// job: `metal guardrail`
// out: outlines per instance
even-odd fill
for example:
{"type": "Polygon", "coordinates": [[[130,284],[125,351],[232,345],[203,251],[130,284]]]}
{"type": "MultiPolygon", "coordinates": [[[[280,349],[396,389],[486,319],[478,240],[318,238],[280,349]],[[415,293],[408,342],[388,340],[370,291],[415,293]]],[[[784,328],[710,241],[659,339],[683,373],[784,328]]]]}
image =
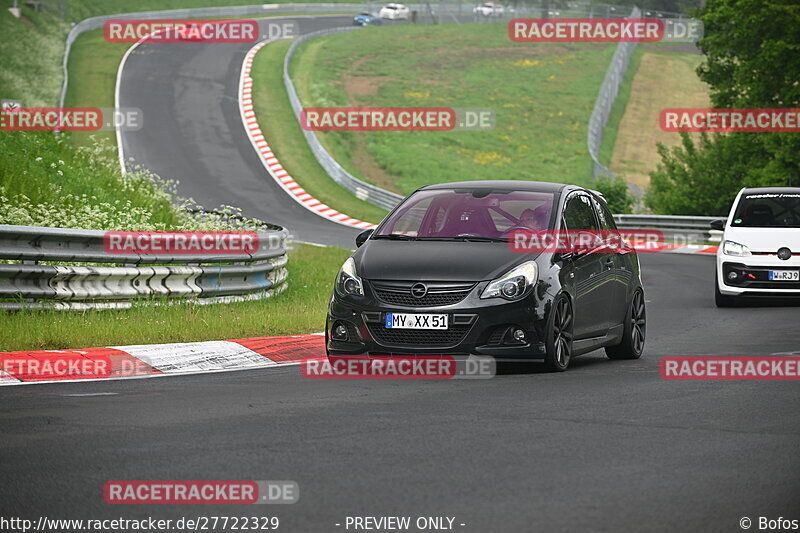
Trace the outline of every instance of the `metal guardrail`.
{"type": "Polygon", "coordinates": [[[628,228],[660,228],[683,229],[702,229],[707,230],[710,226],[710,222],[725,217],[691,216],[653,215],[645,215],[619,214],[613,216],[618,226],[628,228]]]}
{"type": "Polygon", "coordinates": [[[259,232],[259,247],[251,254],[197,254],[153,255],[107,253],[104,247],[104,231],[4,225],[0,225],[0,260],[19,262],[0,265],[0,308],[11,309],[36,308],[72,309],[131,307],[133,300],[144,299],[192,300],[201,304],[268,298],[286,289],[287,272],[286,229],[259,232]],[[92,266],[71,266],[62,263],[87,263],[92,266]]]}
{"type": "Polygon", "coordinates": [[[404,196],[365,182],[352,175],[339,164],[321,144],[315,132],[302,128],[301,119],[301,114],[303,107],[289,73],[289,65],[298,47],[308,40],[317,37],[347,32],[359,28],[353,27],[318,31],[296,39],[288,50],[284,60],[283,75],[283,81],[292,109],[310,148],[318,162],[332,179],[360,199],[389,210],[400,202],[404,196]]]}
{"type": "Polygon", "coordinates": [[[710,222],[723,217],[691,216],[656,215],[637,215],[619,214],[613,216],[618,227],[622,229],[653,229],[661,231],[664,236],[674,241],[682,241],[687,244],[692,243],[719,242],[723,232],[710,229],[710,222]]]}
{"type": "MultiPolygon", "coordinates": [[[[587,137],[588,151],[593,161],[592,170],[592,178],[595,179],[600,176],[617,177],[613,172],[600,162],[599,152],[603,137],[603,133],[630,61],[632,54],[636,47],[637,42],[619,42],[605,75],[589,121],[587,137]]],[[[630,18],[641,18],[641,11],[638,7],[634,7],[630,14],[630,18]]]]}
{"type": "Polygon", "coordinates": [[[63,79],[61,91],[59,97],[59,106],[63,108],[68,88],[68,65],[71,48],[77,38],[84,32],[102,28],[106,21],[114,19],[182,19],[222,17],[250,16],[280,14],[304,14],[340,12],[358,12],[364,9],[364,4],[326,3],[310,3],[308,4],[263,4],[223,7],[195,8],[140,12],[107,15],[88,18],[77,23],[70,31],[66,39],[66,45],[62,65],[63,79]]]}
{"type": "MultiPolygon", "coordinates": [[[[87,18],[76,24],[68,34],[62,63],[63,79],[58,105],[63,108],[68,88],[68,65],[71,48],[76,39],[84,32],[101,28],[107,20],[120,19],[202,18],[224,16],[246,16],[278,14],[304,14],[308,13],[377,11],[379,4],[371,3],[352,4],[336,3],[309,3],[305,4],[263,4],[240,6],[181,9],[117,14],[87,18]]],[[[599,160],[598,154],[604,128],[617,93],[635,43],[620,43],[604,80],[589,123],[588,144],[593,161],[593,177],[603,174],[614,175],[599,160]]],[[[321,145],[314,132],[303,132],[317,160],[334,180],[359,198],[384,208],[391,209],[401,200],[403,196],[362,181],[348,173],[321,145]]],[[[525,6],[518,6],[516,12],[507,11],[502,18],[473,16],[474,21],[500,21],[513,17],[535,17],[552,16],[556,18],[585,16],[592,17],[601,16],[612,17],[623,10],[622,6],[589,3],[576,5],[575,9],[555,11],[545,14],[541,9],[525,6]]],[[[408,4],[411,9],[422,14],[419,23],[460,23],[457,17],[472,13],[469,5],[440,3],[408,4]]],[[[288,74],[288,65],[298,46],[307,39],[326,34],[350,30],[355,28],[345,28],[337,31],[324,31],[307,35],[295,41],[286,56],[284,64],[284,83],[298,121],[302,107],[293,84],[288,74]]],[[[630,16],[634,17],[641,16],[641,11],[635,7],[630,16]]]]}
{"type": "MultiPolygon", "coordinates": [[[[587,139],[589,153],[593,161],[592,178],[602,175],[616,176],[599,161],[599,150],[604,130],[636,43],[632,42],[624,43],[618,45],[601,86],[589,123],[587,139]]],[[[304,135],[315,157],[331,178],[359,198],[386,209],[392,209],[403,197],[400,195],[365,182],[351,175],[327,152],[320,142],[315,132],[303,130],[304,135]]],[[[298,123],[301,121],[302,104],[289,74],[289,65],[298,47],[307,40],[317,37],[350,31],[355,28],[345,28],[334,30],[325,30],[306,35],[296,40],[285,55],[283,79],[286,90],[298,123]]],[[[570,10],[558,11],[554,18],[581,16],[612,16],[616,13],[621,13],[624,8],[617,6],[587,4],[586,11],[570,10]]],[[[432,17],[440,22],[449,22],[448,15],[465,15],[461,5],[453,6],[438,4],[438,9],[434,10],[432,17]]],[[[530,16],[544,16],[540,9],[521,6],[513,16],[517,17],[530,16]]],[[[628,17],[635,18],[641,17],[642,11],[635,6],[628,17]]],[[[488,19],[499,21],[508,16],[501,17],[488,19]]],[[[636,190],[636,197],[641,196],[641,190],[636,190]]],[[[453,17],[454,21],[458,23],[458,19],[453,17]]]]}

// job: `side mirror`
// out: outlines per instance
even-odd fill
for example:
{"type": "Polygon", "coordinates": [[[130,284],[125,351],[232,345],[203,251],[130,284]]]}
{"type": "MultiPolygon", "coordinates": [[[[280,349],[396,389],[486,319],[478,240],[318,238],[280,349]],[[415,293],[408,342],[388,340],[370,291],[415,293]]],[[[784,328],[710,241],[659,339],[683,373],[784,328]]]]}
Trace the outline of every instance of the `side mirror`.
{"type": "Polygon", "coordinates": [[[367,239],[371,236],[374,231],[374,229],[368,229],[358,234],[355,240],[357,248],[358,247],[362,246],[367,239]]]}
{"type": "Polygon", "coordinates": [[[727,221],[726,219],[718,219],[710,222],[710,227],[715,230],[723,231],[725,227],[725,225],[727,221]]]}

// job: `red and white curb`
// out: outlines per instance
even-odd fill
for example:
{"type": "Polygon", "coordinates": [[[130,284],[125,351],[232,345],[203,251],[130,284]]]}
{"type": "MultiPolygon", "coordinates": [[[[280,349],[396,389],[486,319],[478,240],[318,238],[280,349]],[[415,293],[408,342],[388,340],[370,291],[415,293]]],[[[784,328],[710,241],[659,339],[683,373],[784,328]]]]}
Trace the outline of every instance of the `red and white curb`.
{"type": "Polygon", "coordinates": [[[642,252],[651,252],[681,254],[690,254],[713,255],[717,254],[718,246],[714,245],[708,246],[710,245],[699,244],[695,245],[691,244],[687,245],[680,245],[665,243],[658,243],[658,246],[656,250],[645,248],[641,249],[637,248],[637,251],[642,252]]]}
{"type": "Polygon", "coordinates": [[[253,338],[218,341],[91,348],[75,350],[57,350],[0,352],[0,386],[39,383],[89,381],[153,377],[169,375],[180,375],[296,365],[304,361],[325,357],[324,335],[320,334],[253,338]]]}
{"type": "Polygon", "coordinates": [[[260,49],[271,41],[262,41],[250,49],[246,55],[241,69],[239,89],[239,103],[240,111],[246,132],[263,165],[272,178],[284,189],[289,196],[309,210],[327,219],[347,226],[365,229],[374,228],[374,224],[358,220],[331,208],[312,196],[303,189],[282,166],[266,141],[255,115],[252,98],[253,80],[250,75],[255,55],[260,49]]]}

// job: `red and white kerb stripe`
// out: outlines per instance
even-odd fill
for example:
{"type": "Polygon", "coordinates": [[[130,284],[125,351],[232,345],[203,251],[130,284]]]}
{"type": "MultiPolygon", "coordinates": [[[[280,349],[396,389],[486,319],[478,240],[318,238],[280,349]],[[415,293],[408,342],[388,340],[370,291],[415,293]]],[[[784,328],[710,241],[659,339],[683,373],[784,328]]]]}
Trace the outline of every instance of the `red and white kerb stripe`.
{"type": "Polygon", "coordinates": [[[252,96],[253,81],[250,75],[255,54],[270,41],[262,41],[249,50],[244,59],[240,79],[239,97],[240,110],[246,131],[255,149],[261,158],[263,164],[275,181],[296,201],[313,212],[332,221],[348,226],[365,229],[374,228],[374,224],[355,219],[343,213],[336,211],[312,196],[303,189],[282,166],[270,148],[260,128],[254,112],[252,96]]]}

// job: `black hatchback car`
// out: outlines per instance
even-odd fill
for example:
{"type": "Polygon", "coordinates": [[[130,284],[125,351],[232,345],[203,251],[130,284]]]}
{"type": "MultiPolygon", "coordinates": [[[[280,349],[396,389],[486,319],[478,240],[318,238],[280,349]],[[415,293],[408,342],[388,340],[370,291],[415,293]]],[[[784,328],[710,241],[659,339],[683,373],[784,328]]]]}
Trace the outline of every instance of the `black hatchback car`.
{"type": "Polygon", "coordinates": [[[555,248],[522,252],[512,246],[512,237],[521,230],[540,231],[587,231],[603,236],[617,230],[604,198],[581,187],[554,183],[515,181],[474,181],[431,185],[418,189],[398,205],[375,230],[366,230],[355,239],[359,249],[343,264],[335,282],[326,325],[326,343],[328,356],[365,355],[485,355],[501,361],[543,361],[552,371],[565,371],[572,357],[604,347],[609,359],[635,359],[642,355],[646,329],[645,302],[637,255],[631,247],[611,247],[595,240],[590,247],[578,249],[555,248]]]}

